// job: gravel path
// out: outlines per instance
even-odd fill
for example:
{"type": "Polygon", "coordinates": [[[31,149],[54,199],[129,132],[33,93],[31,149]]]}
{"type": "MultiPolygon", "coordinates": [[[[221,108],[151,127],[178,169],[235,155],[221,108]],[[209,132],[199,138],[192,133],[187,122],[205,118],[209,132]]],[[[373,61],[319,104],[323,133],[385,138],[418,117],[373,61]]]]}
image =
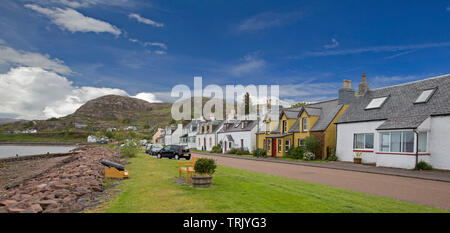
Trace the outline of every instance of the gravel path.
{"type": "Polygon", "coordinates": [[[192,153],[196,156],[212,158],[216,160],[218,164],[252,171],[261,172],[278,176],[327,185],[370,194],[391,198],[404,201],[426,205],[444,209],[450,210],[450,182],[444,182],[421,179],[369,173],[353,171],[340,170],[309,166],[262,161],[249,160],[192,153]]]}

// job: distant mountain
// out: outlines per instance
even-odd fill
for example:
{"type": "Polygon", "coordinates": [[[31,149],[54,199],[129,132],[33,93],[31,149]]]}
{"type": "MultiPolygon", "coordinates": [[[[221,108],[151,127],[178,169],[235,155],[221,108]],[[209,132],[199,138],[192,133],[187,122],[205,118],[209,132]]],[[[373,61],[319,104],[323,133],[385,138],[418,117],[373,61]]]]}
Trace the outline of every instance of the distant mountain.
{"type": "MultiPolygon", "coordinates": [[[[172,103],[152,103],[139,99],[125,96],[113,95],[107,95],[88,101],[73,113],[67,116],[59,118],[53,118],[45,120],[40,120],[25,122],[6,123],[0,126],[0,131],[19,130],[30,128],[36,129],[40,132],[49,131],[60,131],[73,130],[77,131],[94,130],[99,130],[112,127],[117,128],[122,128],[128,126],[135,126],[151,134],[157,130],[157,128],[162,128],[172,124],[175,125],[176,123],[172,118],[171,113],[172,103]]],[[[202,105],[212,99],[208,98],[203,98],[202,105]]],[[[193,106],[194,98],[190,98],[193,117],[193,106]]],[[[215,102],[224,100],[213,99],[215,102]]]]}
{"type": "Polygon", "coordinates": [[[24,121],[22,122],[26,122],[26,120],[19,119],[5,118],[0,118],[0,125],[5,124],[17,122],[24,121]]]}

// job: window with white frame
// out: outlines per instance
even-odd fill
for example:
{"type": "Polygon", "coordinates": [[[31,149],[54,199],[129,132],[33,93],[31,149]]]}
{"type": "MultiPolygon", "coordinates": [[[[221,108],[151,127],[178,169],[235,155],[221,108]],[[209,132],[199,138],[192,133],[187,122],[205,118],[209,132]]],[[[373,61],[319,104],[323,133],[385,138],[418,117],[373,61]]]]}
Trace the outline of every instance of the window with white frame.
{"type": "Polygon", "coordinates": [[[291,143],[290,139],[287,139],[285,142],[285,151],[288,152],[291,146],[291,145],[290,141],[291,143]]]}
{"type": "Polygon", "coordinates": [[[305,117],[306,118],[302,118],[302,131],[305,132],[307,131],[307,118],[305,117]]]}
{"type": "Polygon", "coordinates": [[[372,99],[370,103],[369,103],[365,109],[373,109],[380,108],[384,103],[388,97],[379,97],[381,98],[376,98],[372,99]]]}
{"type": "Polygon", "coordinates": [[[282,140],[280,139],[278,139],[278,152],[281,153],[282,151],[282,140]]]}
{"type": "Polygon", "coordinates": [[[263,142],[263,148],[266,148],[266,139],[264,139],[263,142]]]}
{"type": "Polygon", "coordinates": [[[271,141],[272,143],[271,139],[268,139],[267,144],[267,151],[270,152],[271,150],[271,141]]]}
{"type": "Polygon", "coordinates": [[[393,131],[389,132],[384,132],[380,133],[380,151],[382,152],[405,153],[410,153],[414,152],[414,132],[412,131],[393,131]]]}
{"type": "Polygon", "coordinates": [[[270,123],[266,123],[266,131],[270,131],[270,123]]]}
{"type": "Polygon", "coordinates": [[[356,133],[354,134],[353,149],[368,149],[372,150],[374,147],[374,134],[372,133],[356,133]]]}
{"type": "Polygon", "coordinates": [[[428,101],[431,97],[435,90],[436,89],[430,89],[428,90],[424,90],[419,96],[416,100],[415,103],[424,103],[428,102],[428,101]]]}
{"type": "Polygon", "coordinates": [[[298,145],[299,147],[304,146],[304,140],[302,139],[298,139],[298,145]]]}
{"type": "Polygon", "coordinates": [[[286,133],[287,131],[287,123],[284,119],[283,124],[283,133],[286,133]]]}

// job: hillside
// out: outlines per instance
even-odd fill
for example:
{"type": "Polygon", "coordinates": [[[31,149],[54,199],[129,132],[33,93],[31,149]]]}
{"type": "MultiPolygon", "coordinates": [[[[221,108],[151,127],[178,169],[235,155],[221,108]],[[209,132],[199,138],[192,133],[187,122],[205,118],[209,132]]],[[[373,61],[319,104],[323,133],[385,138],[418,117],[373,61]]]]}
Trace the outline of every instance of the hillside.
{"type": "MultiPolygon", "coordinates": [[[[171,116],[171,111],[172,103],[150,103],[143,100],[125,96],[111,95],[107,95],[88,101],[73,113],[67,116],[59,118],[53,118],[45,120],[40,120],[24,122],[17,122],[0,125],[0,132],[29,129],[33,128],[38,130],[38,132],[79,132],[103,130],[112,127],[119,129],[128,126],[135,126],[141,129],[150,135],[158,129],[176,123],[171,116]],[[82,129],[76,126],[83,125],[82,129]]],[[[203,105],[211,99],[203,98],[203,105]]],[[[194,98],[191,98],[192,110],[193,106],[194,98]]]]}

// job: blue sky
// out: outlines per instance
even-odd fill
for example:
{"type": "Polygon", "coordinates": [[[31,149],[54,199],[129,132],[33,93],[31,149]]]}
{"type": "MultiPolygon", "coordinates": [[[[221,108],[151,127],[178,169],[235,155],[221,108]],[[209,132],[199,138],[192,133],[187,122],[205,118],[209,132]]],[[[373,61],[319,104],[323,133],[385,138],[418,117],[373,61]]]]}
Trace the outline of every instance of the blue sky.
{"type": "MultiPolygon", "coordinates": [[[[11,106],[0,107],[0,116],[43,118],[69,112],[87,100],[85,88],[90,88],[91,98],[103,93],[114,93],[135,96],[140,93],[155,101],[166,101],[170,91],[175,84],[193,85],[193,76],[202,76],[204,84],[269,84],[280,84],[280,98],[290,102],[323,100],[336,97],[343,79],[352,79],[355,87],[359,81],[362,73],[366,73],[371,87],[381,87],[449,73],[450,61],[450,0],[437,1],[281,1],[252,1],[196,0],[192,1],[82,0],[3,0],[0,6],[0,78],[7,80],[29,79],[27,75],[33,76],[36,83],[65,79],[62,83],[70,94],[60,93],[57,97],[34,93],[45,102],[55,98],[70,99],[63,102],[46,104],[28,113],[30,102],[20,103],[20,108],[12,106],[17,100],[8,100],[11,106]],[[73,104],[65,110],[58,109],[65,104],[73,104]],[[43,68],[29,70],[23,67],[43,68]]],[[[16,85],[33,92],[34,87],[16,85]]],[[[0,84],[0,88],[9,89],[13,86],[0,84]]],[[[0,95],[4,99],[13,97],[0,95]]]]}

